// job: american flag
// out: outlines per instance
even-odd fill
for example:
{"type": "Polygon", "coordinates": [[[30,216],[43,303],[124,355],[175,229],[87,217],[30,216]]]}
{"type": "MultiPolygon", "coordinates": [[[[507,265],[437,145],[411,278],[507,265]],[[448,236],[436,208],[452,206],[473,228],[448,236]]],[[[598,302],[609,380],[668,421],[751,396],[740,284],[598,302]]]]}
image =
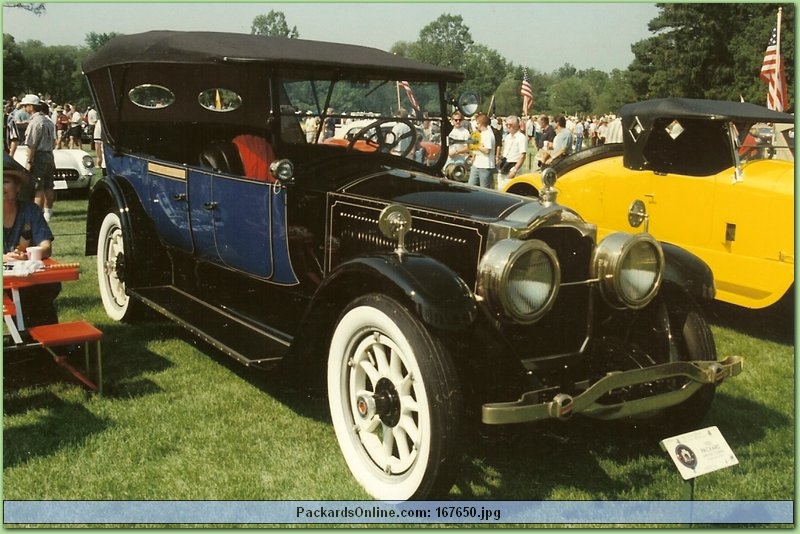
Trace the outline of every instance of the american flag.
{"type": "Polygon", "coordinates": [[[788,107],[788,99],[785,70],[780,53],[778,38],[778,27],[776,26],[772,31],[760,72],[760,79],[768,84],[767,101],[767,107],[772,110],[781,111],[785,111],[788,107]]]}
{"type": "Polygon", "coordinates": [[[398,81],[399,85],[404,89],[410,101],[413,108],[418,111],[420,110],[418,103],[410,86],[410,84],[406,81],[398,81]]]}
{"type": "Polygon", "coordinates": [[[528,73],[527,66],[523,70],[523,75],[520,92],[523,98],[523,103],[522,114],[527,115],[533,101],[533,97],[532,88],[530,84],[530,79],[528,73]]]}

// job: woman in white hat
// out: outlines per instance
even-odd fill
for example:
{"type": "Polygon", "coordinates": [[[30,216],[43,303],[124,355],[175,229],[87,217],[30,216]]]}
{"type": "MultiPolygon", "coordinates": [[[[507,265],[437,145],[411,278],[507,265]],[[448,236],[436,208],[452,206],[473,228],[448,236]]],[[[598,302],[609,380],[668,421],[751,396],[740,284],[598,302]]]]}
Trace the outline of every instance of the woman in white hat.
{"type": "MultiPolygon", "coordinates": [[[[26,248],[34,246],[42,247],[42,259],[51,256],[53,235],[39,208],[32,203],[21,199],[21,193],[28,184],[30,179],[29,173],[13,160],[9,155],[3,154],[3,264],[27,259],[26,248]]],[[[61,289],[61,283],[35,285],[19,290],[25,324],[28,327],[44,324],[53,324],[58,322],[54,301],[61,289]]]]}

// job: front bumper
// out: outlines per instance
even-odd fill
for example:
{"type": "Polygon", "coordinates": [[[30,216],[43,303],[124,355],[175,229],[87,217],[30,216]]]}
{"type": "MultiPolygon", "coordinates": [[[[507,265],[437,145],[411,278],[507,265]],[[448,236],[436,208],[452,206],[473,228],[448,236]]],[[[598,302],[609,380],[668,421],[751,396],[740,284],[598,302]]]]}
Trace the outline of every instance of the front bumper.
{"type": "Polygon", "coordinates": [[[578,395],[573,396],[562,393],[557,394],[549,401],[541,401],[541,391],[526,392],[518,401],[484,404],[482,408],[482,422],[488,424],[506,424],[528,422],[550,419],[564,419],[575,414],[581,414],[598,419],[610,420],[650,413],[676,405],[685,401],[704,385],[714,385],[741,373],[744,360],[741,356],[730,356],[721,361],[673,362],[635,370],[609,373],[578,395]],[[685,387],[651,396],[614,403],[603,403],[597,402],[606,395],[623,388],[651,383],[672,378],[684,378],[688,380],[685,387]]]}

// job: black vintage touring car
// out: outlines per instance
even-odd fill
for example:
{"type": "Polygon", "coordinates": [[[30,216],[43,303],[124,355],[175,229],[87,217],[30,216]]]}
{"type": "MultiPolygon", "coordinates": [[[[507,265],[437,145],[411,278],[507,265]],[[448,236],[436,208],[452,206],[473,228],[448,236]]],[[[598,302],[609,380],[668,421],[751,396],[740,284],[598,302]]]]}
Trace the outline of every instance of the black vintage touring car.
{"type": "Polygon", "coordinates": [[[130,320],[149,306],[245,364],[260,367],[292,363],[306,375],[326,377],[330,414],[339,444],[351,472],[372,496],[382,499],[424,498],[448,492],[458,463],[461,424],[470,414],[492,425],[583,415],[603,419],[674,416],[679,409],[690,423],[705,415],[717,384],[742,370],[738,356],[717,363],[713,336],[693,300],[713,297],[712,275],[701,261],[679,248],[661,245],[648,234],[614,233],[598,244],[595,227],[545,193],[536,200],[464,185],[441,175],[446,149],[437,160],[416,157],[429,127],[445,139],[452,105],[468,114],[476,109],[474,94],[451,99],[447,83],[462,81],[463,74],[361,46],[236,34],[159,31],[114,38],[82,65],[105,126],[107,174],[92,190],[87,213],[87,255],[96,254],[101,295],[107,313],[116,320],[130,320]],[[344,143],[326,143],[339,125],[366,118],[372,120],[344,143]]]}

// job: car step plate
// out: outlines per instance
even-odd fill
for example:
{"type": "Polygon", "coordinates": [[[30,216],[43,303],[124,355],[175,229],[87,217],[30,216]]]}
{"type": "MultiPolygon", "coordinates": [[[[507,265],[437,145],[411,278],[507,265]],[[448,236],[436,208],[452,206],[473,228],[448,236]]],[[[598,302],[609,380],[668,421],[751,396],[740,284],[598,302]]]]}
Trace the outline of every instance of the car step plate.
{"type": "Polygon", "coordinates": [[[268,368],[279,362],[288,350],[291,339],[277,332],[273,333],[260,329],[227,311],[209,304],[173,286],[159,286],[130,290],[131,296],[171,319],[216,348],[246,365],[261,368],[268,368]]]}

